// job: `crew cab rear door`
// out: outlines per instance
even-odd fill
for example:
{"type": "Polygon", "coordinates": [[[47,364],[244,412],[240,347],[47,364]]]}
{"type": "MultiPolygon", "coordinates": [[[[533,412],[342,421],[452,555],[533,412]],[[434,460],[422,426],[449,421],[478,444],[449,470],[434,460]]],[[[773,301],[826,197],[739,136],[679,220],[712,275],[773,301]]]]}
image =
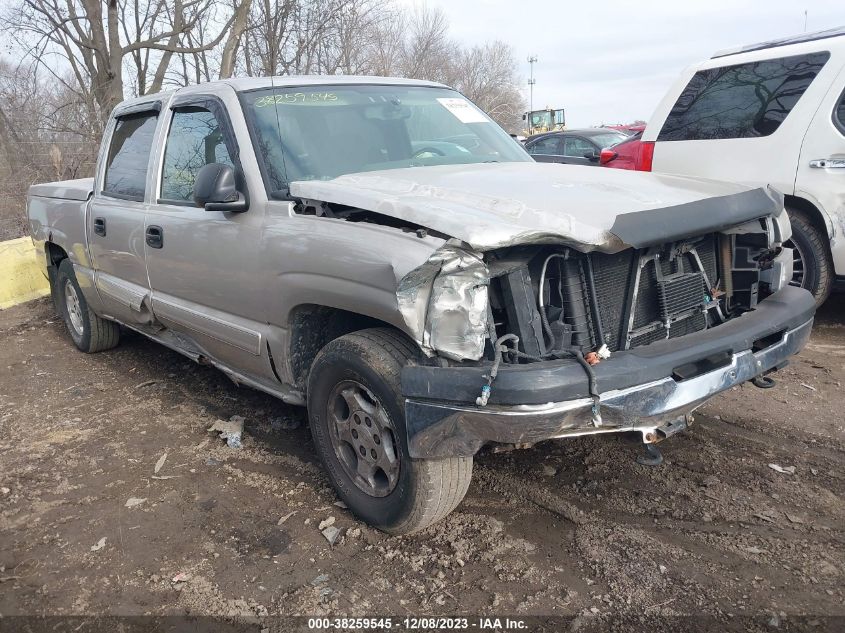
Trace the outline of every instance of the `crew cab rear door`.
{"type": "MultiPolygon", "coordinates": [[[[797,195],[817,202],[831,219],[836,227],[836,234],[840,233],[845,225],[845,67],[843,67],[817,110],[804,138],[802,146],[796,174],[795,190],[797,195]]],[[[839,275],[845,270],[845,248],[833,249],[835,269],[839,275]]]]}
{"type": "MultiPolygon", "coordinates": [[[[267,324],[262,320],[264,294],[260,282],[259,244],[263,218],[263,205],[253,205],[245,212],[212,211],[197,207],[193,200],[193,186],[199,169],[208,164],[219,163],[229,165],[242,175],[240,152],[227,105],[216,95],[195,94],[176,97],[163,115],[165,129],[157,160],[158,178],[154,198],[146,217],[146,233],[155,237],[146,241],[146,262],[157,320],[195,345],[198,352],[255,379],[272,378],[265,341],[267,324]]],[[[239,105],[233,90],[231,108],[240,116],[239,105]]]]}
{"type": "Polygon", "coordinates": [[[94,269],[95,285],[102,302],[104,313],[124,323],[142,325],[152,323],[152,317],[145,260],[144,233],[145,202],[150,161],[159,121],[160,103],[156,101],[119,110],[109,123],[104,139],[104,144],[95,181],[95,191],[86,217],[88,242],[94,269]]]}

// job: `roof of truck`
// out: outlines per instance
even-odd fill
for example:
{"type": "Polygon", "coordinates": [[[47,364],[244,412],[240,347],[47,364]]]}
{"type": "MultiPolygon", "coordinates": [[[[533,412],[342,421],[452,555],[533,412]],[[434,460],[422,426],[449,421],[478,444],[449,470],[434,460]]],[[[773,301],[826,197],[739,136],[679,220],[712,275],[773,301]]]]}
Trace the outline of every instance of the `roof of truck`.
{"type": "Polygon", "coordinates": [[[239,92],[271,87],[289,88],[294,87],[338,85],[393,85],[450,88],[443,84],[430,81],[404,78],[352,75],[293,75],[289,76],[232,78],[194,84],[180,88],[142,96],[125,100],[118,105],[113,113],[114,116],[122,116],[139,110],[150,109],[150,104],[158,103],[157,107],[167,103],[173,95],[212,91],[217,86],[227,86],[239,92]]]}
{"type": "Polygon", "coordinates": [[[299,76],[254,77],[234,78],[220,81],[231,85],[236,91],[243,91],[271,87],[287,87],[321,85],[334,85],[365,84],[446,87],[440,83],[422,80],[403,78],[351,75],[301,75],[299,76]]]}

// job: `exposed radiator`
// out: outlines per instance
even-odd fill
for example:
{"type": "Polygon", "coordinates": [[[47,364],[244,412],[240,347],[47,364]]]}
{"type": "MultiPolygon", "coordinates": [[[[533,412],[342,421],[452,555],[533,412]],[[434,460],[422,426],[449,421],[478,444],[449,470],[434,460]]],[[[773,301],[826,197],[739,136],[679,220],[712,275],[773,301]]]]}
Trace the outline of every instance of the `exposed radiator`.
{"type": "MultiPolygon", "coordinates": [[[[643,252],[630,249],[614,255],[595,253],[591,255],[598,306],[598,313],[605,341],[611,351],[641,346],[666,338],[674,338],[705,329],[709,326],[705,308],[710,300],[710,288],[718,279],[716,243],[715,236],[709,236],[695,245],[695,252],[688,252],[678,256],[678,261],[670,262],[668,256],[649,260],[640,268],[643,252]]],[[[595,323],[591,319],[592,339],[594,345],[598,339],[595,323]]]]}

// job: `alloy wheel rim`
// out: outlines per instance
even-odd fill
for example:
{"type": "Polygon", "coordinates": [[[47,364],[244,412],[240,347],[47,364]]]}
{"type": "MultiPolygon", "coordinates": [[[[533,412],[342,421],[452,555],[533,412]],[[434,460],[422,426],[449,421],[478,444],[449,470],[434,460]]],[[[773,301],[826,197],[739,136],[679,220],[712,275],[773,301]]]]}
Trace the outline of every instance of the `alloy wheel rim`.
{"type": "Polygon", "coordinates": [[[783,245],[793,249],[793,276],[789,283],[789,285],[797,287],[804,287],[805,273],[804,256],[801,250],[792,239],[783,245]]]}
{"type": "Polygon", "coordinates": [[[347,379],[335,386],[329,398],[328,411],[329,433],[334,451],[344,471],[360,490],[373,497],[383,497],[389,495],[398,484],[400,464],[396,446],[396,435],[394,427],[385,409],[372,392],[357,381],[347,379]]]}
{"type": "Polygon", "coordinates": [[[71,326],[77,335],[81,336],[84,332],[82,312],[80,302],[75,288],[69,280],[65,280],[64,295],[67,312],[71,326]]]}

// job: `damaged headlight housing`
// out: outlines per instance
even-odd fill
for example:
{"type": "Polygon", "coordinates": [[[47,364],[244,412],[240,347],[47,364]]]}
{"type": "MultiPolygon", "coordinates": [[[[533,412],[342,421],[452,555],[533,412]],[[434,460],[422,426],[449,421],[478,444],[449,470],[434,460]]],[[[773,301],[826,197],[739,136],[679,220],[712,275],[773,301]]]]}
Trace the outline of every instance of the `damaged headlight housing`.
{"type": "Polygon", "coordinates": [[[482,356],[487,335],[488,287],[489,280],[486,267],[480,257],[468,254],[463,257],[444,262],[440,273],[433,281],[426,326],[430,346],[446,357],[458,360],[478,359],[482,356]]]}
{"type": "Polygon", "coordinates": [[[482,256],[455,244],[447,244],[439,249],[423,266],[410,273],[401,281],[397,294],[399,306],[405,320],[424,350],[454,360],[479,360],[483,355],[488,329],[488,296],[489,272],[482,256]]]}

